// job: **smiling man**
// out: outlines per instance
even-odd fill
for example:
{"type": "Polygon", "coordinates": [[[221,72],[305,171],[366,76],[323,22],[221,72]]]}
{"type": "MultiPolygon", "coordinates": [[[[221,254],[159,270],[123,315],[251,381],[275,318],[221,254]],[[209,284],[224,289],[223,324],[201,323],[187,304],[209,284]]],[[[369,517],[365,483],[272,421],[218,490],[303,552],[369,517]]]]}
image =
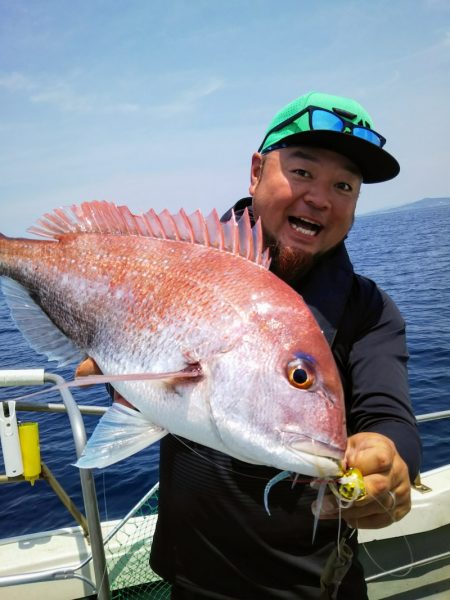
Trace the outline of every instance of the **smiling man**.
{"type": "Polygon", "coordinates": [[[255,219],[259,217],[273,258],[271,269],[298,291],[309,305],[327,337],[339,369],[345,393],[348,431],[347,464],[362,470],[367,495],[342,513],[348,529],[338,527],[338,509],[333,495],[326,496],[321,507],[315,504],[316,491],[306,482],[280,482],[271,493],[271,517],[266,514],[263,503],[265,485],[276,473],[273,469],[244,463],[210,449],[168,436],[161,441],[159,517],[151,555],[152,568],[173,584],[172,599],[214,598],[223,600],[306,599],[367,599],[364,575],[357,559],[357,527],[379,528],[401,518],[410,510],[410,482],[419,470],[420,442],[409,398],[406,367],[407,357],[404,322],[392,300],[370,280],[354,272],[343,241],[351,228],[361,184],[390,180],[400,172],[398,162],[383,149],[386,139],[374,130],[372,119],[361,105],[350,99],[311,92],[291,102],[274,117],[259,149],[252,157],[250,195],[233,206],[238,218],[247,207],[255,219]],[[314,515],[320,509],[316,540],[312,541],[314,515]],[[342,545],[339,558],[333,553],[339,541],[342,545]]]}
{"type": "Polygon", "coordinates": [[[362,175],[354,164],[345,157],[333,151],[315,147],[295,146],[272,151],[267,154],[254,153],[252,162],[250,191],[253,197],[253,209],[255,217],[261,217],[268,245],[272,248],[273,264],[272,268],[281,278],[290,280],[303,273],[326,252],[342,241],[351,227],[362,180],[362,175]],[[293,262],[296,266],[292,271],[293,262]]]}

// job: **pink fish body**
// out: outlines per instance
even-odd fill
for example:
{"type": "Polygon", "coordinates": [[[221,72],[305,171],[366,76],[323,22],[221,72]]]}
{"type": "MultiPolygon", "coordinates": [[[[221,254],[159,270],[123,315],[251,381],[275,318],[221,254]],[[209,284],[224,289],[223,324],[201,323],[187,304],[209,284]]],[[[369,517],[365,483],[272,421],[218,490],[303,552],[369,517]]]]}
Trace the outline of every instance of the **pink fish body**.
{"type": "Polygon", "coordinates": [[[344,402],[340,379],[329,347],[317,323],[300,296],[268,270],[269,258],[263,250],[260,225],[251,229],[247,213],[237,222],[220,223],[215,211],[206,219],[199,213],[170,215],[167,211],[136,216],[127,209],[104,202],[92,202],[46,215],[32,231],[50,240],[0,239],[0,270],[5,295],[17,324],[33,348],[62,364],[80,360],[89,354],[105,374],[122,375],[129,373],[153,374],[151,379],[115,381],[114,386],[137,410],[115,404],[102,418],[77,465],[81,467],[104,467],[140,450],[170,432],[211,447],[242,460],[313,476],[332,477],[338,475],[346,443],[344,402]]]}

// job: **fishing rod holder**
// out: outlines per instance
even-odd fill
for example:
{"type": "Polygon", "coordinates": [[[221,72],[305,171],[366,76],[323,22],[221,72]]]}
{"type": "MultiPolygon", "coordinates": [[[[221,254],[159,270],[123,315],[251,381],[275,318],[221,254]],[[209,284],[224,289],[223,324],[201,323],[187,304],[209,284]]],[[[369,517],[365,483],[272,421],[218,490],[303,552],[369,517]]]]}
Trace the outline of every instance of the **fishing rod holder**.
{"type": "MultiPolygon", "coordinates": [[[[72,578],[81,579],[95,591],[99,600],[109,600],[110,594],[109,582],[93,473],[90,469],[80,469],[79,473],[86,517],[87,528],[91,545],[95,584],[75,571],[84,566],[89,561],[85,561],[75,568],[67,569],[57,569],[25,574],[0,577],[0,587],[36,582],[72,578]]],[[[28,370],[0,370],[0,387],[35,386],[50,384],[57,386],[70,422],[77,458],[81,456],[87,440],[83,419],[79,408],[61,376],[47,372],[43,369],[30,369],[28,370]]],[[[9,400],[0,402],[1,406],[0,415],[0,427],[2,448],[5,459],[6,475],[10,473],[14,478],[22,476],[24,465],[19,463],[20,449],[19,437],[16,433],[17,426],[16,411],[18,403],[9,400]]]]}

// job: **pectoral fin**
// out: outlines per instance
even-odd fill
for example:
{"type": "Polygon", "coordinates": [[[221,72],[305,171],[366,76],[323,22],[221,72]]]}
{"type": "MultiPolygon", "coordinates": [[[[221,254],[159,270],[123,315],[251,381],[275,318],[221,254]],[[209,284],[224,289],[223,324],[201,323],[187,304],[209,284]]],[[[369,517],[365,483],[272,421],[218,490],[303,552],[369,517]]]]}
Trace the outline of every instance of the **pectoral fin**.
{"type": "Polygon", "coordinates": [[[80,349],[56,326],[31,297],[28,290],[17,282],[5,276],[0,277],[1,287],[12,316],[17,326],[32,349],[38,353],[46,355],[49,360],[58,362],[58,366],[63,366],[75,362],[79,362],[86,358],[85,352],[80,349]]]}
{"type": "Polygon", "coordinates": [[[89,440],[81,456],[74,466],[81,468],[102,468],[115,463],[134,454],[157,441],[167,434],[167,430],[151,423],[143,417],[141,412],[115,402],[102,417],[89,440]]]}

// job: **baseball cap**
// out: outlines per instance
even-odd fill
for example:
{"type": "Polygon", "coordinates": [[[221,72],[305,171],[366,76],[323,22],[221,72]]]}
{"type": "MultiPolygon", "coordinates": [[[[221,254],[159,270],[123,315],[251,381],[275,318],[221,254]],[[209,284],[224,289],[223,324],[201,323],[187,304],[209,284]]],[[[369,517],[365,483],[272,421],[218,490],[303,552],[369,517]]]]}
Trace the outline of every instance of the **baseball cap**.
{"type": "Polygon", "coordinates": [[[360,170],[364,183],[372,183],[386,181],[393,178],[399,173],[400,167],[396,159],[382,148],[387,140],[374,130],[373,121],[368,112],[356,101],[348,98],[316,92],[309,92],[286,105],[274,116],[258,151],[264,154],[273,150],[294,145],[314,146],[328,149],[348,157],[360,170]]]}

